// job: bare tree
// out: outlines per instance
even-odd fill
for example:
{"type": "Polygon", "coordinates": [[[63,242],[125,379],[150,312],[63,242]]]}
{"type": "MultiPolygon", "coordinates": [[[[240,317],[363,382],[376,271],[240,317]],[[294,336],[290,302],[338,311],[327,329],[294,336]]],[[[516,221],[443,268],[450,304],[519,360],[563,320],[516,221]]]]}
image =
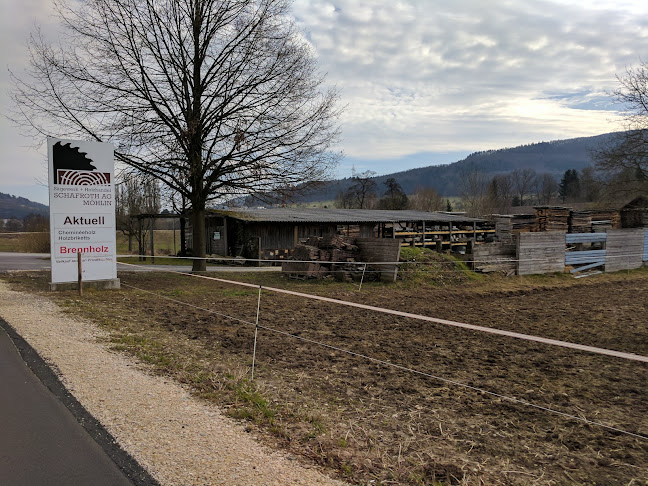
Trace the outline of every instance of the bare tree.
{"type": "Polygon", "coordinates": [[[597,169],[607,174],[608,178],[612,183],[608,189],[618,194],[629,196],[640,194],[648,194],[648,62],[641,62],[637,68],[627,68],[624,77],[617,76],[620,86],[614,93],[617,100],[623,107],[625,118],[625,131],[614,137],[606,144],[598,149],[593,155],[597,169]]]}
{"type": "MultiPolygon", "coordinates": [[[[191,202],[195,255],[205,256],[204,210],[208,201],[252,193],[267,193],[298,185],[305,190],[309,181],[326,179],[339,156],[331,150],[338,134],[337,92],[322,89],[324,78],[317,71],[314,53],[292,20],[287,0],[54,0],[66,32],[59,46],[49,45],[37,32],[30,42],[31,70],[23,77],[14,76],[13,97],[17,107],[16,119],[40,135],[90,139],[114,143],[116,159],[134,171],[158,179],[191,202]]],[[[194,260],[194,270],[205,270],[204,260],[194,260]]]]}
{"type": "Polygon", "coordinates": [[[460,184],[461,194],[461,200],[463,208],[469,216],[480,216],[489,211],[488,198],[488,181],[485,174],[476,170],[473,170],[462,175],[460,184]]]}
{"type": "Polygon", "coordinates": [[[438,194],[436,190],[430,187],[417,186],[413,195],[409,199],[409,208],[416,210],[433,212],[436,211],[441,211],[445,209],[445,202],[441,195],[438,194]]]}
{"type": "Polygon", "coordinates": [[[361,173],[356,172],[354,167],[352,170],[352,175],[351,179],[352,183],[347,190],[341,190],[336,196],[335,205],[339,208],[346,208],[369,209],[375,204],[377,185],[373,179],[377,173],[369,170],[361,173]]]}
{"type": "Polygon", "coordinates": [[[492,208],[500,213],[504,214],[509,212],[509,209],[512,204],[513,194],[514,192],[512,178],[509,174],[503,175],[495,175],[488,186],[488,192],[489,204],[492,208]]]}
{"type": "Polygon", "coordinates": [[[548,173],[544,173],[537,176],[534,183],[536,200],[541,205],[549,205],[559,196],[559,185],[554,176],[548,173]]]}
{"type": "Polygon", "coordinates": [[[334,202],[334,207],[342,209],[354,209],[354,199],[351,193],[347,190],[340,190],[336,195],[334,202]]]}
{"type": "Polygon", "coordinates": [[[138,242],[141,249],[149,236],[149,228],[146,226],[142,226],[136,216],[144,214],[157,214],[160,210],[161,206],[160,201],[160,191],[156,180],[143,180],[132,177],[117,185],[116,190],[116,228],[128,237],[129,247],[129,251],[132,251],[132,242],[133,236],[138,242]]]}
{"type": "Polygon", "coordinates": [[[532,169],[515,169],[511,174],[511,178],[515,194],[519,199],[519,205],[522,206],[525,204],[525,198],[531,191],[533,187],[536,176],[536,172],[532,169]]]}
{"type": "Polygon", "coordinates": [[[593,167],[589,166],[582,169],[580,178],[582,195],[585,202],[601,202],[604,197],[604,184],[599,175],[593,167]]]}
{"type": "Polygon", "coordinates": [[[354,168],[352,178],[353,183],[349,190],[352,194],[355,202],[355,207],[363,209],[367,209],[370,201],[376,198],[377,183],[372,179],[376,176],[376,172],[368,170],[361,173],[356,172],[354,168]]]}

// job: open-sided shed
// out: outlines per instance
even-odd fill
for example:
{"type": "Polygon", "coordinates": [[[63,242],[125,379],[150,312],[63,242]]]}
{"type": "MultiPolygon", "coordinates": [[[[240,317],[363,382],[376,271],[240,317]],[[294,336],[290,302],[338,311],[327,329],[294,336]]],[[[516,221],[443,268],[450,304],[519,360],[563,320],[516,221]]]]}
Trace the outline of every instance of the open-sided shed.
{"type": "MultiPolygon", "coordinates": [[[[483,241],[495,230],[487,226],[485,220],[467,217],[461,214],[402,210],[375,210],[308,208],[266,208],[252,209],[246,208],[230,210],[209,210],[206,216],[207,242],[207,253],[230,256],[242,256],[266,259],[283,259],[288,257],[299,242],[311,236],[320,236],[339,234],[364,238],[401,238],[401,245],[427,246],[449,250],[458,250],[464,247],[469,240],[483,241]]],[[[188,234],[188,245],[192,246],[190,228],[188,234]]]]}

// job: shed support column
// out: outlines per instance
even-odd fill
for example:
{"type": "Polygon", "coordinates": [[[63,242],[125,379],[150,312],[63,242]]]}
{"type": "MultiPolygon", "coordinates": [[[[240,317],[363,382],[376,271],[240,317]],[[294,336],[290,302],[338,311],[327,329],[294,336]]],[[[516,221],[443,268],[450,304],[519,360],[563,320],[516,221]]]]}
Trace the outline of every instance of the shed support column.
{"type": "Polygon", "coordinates": [[[295,247],[298,245],[299,241],[298,234],[299,236],[298,225],[295,225],[294,228],[294,242],[293,247],[295,247]]]}

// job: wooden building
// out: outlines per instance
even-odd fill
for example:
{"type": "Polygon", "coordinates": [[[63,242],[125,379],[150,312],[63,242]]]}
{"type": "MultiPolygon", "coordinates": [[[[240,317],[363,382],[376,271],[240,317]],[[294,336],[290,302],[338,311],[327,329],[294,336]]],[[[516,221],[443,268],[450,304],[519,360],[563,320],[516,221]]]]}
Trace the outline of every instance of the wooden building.
{"type": "Polygon", "coordinates": [[[622,227],[625,228],[648,227],[648,197],[644,196],[639,196],[621,208],[621,219],[622,227]]]}
{"type": "MultiPolygon", "coordinates": [[[[485,220],[467,217],[461,214],[451,213],[414,211],[304,208],[270,208],[250,209],[246,208],[231,210],[208,210],[205,223],[207,232],[207,254],[278,260],[288,258],[297,244],[310,236],[341,235],[362,238],[400,238],[402,246],[412,246],[429,247],[446,251],[464,251],[469,240],[479,243],[486,241],[495,231],[485,220]]],[[[192,247],[191,227],[187,229],[187,244],[192,247]]]]}

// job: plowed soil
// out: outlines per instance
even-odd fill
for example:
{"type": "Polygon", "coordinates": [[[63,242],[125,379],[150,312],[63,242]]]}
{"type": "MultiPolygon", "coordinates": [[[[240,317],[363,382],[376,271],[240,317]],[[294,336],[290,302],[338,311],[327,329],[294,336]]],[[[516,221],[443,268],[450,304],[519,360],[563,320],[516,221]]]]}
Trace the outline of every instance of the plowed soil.
{"type": "MultiPolygon", "coordinates": [[[[170,374],[266,434],[267,440],[317,462],[338,477],[360,484],[629,484],[648,485],[648,364],[488,334],[265,291],[261,294],[254,383],[249,383],[258,290],[178,275],[123,273],[120,292],[87,292],[82,300],[71,292],[56,295],[71,311],[94,318],[112,331],[115,348],[135,353],[161,373],[170,374]]],[[[360,292],[350,284],[324,284],[288,281],[278,276],[244,276],[251,281],[266,279],[266,284],[420,314],[648,356],[648,273],[645,269],[627,274],[605,275],[576,280],[563,276],[528,278],[489,277],[480,281],[460,281],[441,287],[423,284],[367,285],[360,292]]],[[[29,277],[12,278],[33,289],[45,288],[46,276],[29,277]]]]}

